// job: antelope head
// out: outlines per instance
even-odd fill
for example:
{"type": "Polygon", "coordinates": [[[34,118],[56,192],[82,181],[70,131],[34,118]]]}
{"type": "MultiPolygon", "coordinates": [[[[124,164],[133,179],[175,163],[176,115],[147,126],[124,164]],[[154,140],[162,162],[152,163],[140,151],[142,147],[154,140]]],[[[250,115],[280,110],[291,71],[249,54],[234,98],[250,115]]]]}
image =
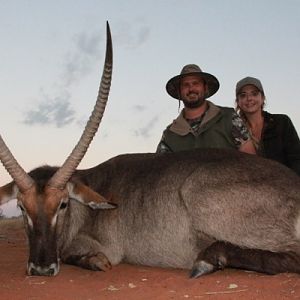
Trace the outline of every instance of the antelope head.
{"type": "Polygon", "coordinates": [[[113,57],[112,50],[112,43],[109,25],[107,24],[107,31],[106,52],[104,66],[97,99],[94,109],[78,142],[68,157],[60,168],[40,168],[38,176],[33,172],[27,174],[14,157],[0,135],[0,160],[12,178],[12,182],[0,188],[0,205],[13,199],[17,199],[18,206],[21,208],[29,243],[29,257],[27,267],[27,273],[30,275],[46,275],[50,276],[55,275],[59,272],[59,256],[57,246],[57,240],[59,233],[58,224],[64,217],[70,199],[74,199],[94,209],[106,209],[115,208],[114,204],[109,202],[103,197],[86,186],[78,182],[74,182],[71,177],[84,156],[100,124],[108,98],[111,82],[113,57]]]}

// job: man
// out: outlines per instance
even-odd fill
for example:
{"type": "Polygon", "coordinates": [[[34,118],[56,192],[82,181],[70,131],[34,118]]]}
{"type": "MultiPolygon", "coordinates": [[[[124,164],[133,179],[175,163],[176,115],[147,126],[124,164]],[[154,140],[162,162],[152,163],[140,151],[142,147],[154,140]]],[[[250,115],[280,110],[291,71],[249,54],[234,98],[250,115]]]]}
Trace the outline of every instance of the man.
{"type": "Polygon", "coordinates": [[[184,108],[176,120],[164,130],[161,140],[158,145],[157,150],[158,153],[165,152],[174,152],[197,148],[234,148],[247,153],[255,154],[255,149],[253,145],[247,128],[241,119],[236,113],[233,108],[221,107],[215,105],[207,99],[218,91],[219,87],[219,83],[216,77],[208,73],[202,72],[198,65],[192,64],[184,66],[180,74],[172,78],[167,82],[166,89],[169,95],[176,99],[183,101],[184,108]]]}

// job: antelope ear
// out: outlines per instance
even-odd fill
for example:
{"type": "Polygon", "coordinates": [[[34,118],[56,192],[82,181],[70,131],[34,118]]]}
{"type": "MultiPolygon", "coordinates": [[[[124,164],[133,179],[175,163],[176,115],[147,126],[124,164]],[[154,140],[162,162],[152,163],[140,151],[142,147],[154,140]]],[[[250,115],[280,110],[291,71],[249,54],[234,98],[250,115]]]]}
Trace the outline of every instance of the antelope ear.
{"type": "Polygon", "coordinates": [[[14,181],[11,182],[1,187],[0,188],[0,205],[1,205],[10,201],[14,199],[16,199],[18,192],[19,191],[17,186],[14,181]]]}
{"type": "Polygon", "coordinates": [[[113,209],[117,207],[117,204],[111,202],[87,186],[79,182],[68,182],[67,184],[67,188],[69,195],[69,197],[78,201],[81,203],[90,207],[93,209],[113,209]]]}

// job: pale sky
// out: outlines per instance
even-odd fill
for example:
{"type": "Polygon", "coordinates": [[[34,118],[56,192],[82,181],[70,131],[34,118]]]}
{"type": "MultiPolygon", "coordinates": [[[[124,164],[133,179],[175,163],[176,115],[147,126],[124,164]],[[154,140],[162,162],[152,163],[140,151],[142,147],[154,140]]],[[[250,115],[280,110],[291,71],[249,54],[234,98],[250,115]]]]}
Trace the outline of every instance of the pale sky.
{"type": "MultiPolygon", "coordinates": [[[[79,168],[91,167],[118,154],[136,152],[154,152],[163,130],[178,114],[178,102],[166,93],[165,85],[168,80],[179,73],[184,65],[190,63],[198,64],[203,70],[216,76],[220,82],[220,90],[210,100],[219,105],[234,106],[234,91],[236,82],[247,75],[261,79],[265,91],[267,102],[266,110],[273,113],[283,113],[290,116],[298,132],[300,128],[299,110],[300,54],[300,0],[204,0],[154,0],[150,1],[134,0],[66,0],[62,1],[28,0],[0,0],[0,96],[1,102],[0,133],[19,163],[28,171],[43,164],[61,165],[76,144],[95,102],[104,61],[105,25],[108,19],[111,28],[114,51],[114,65],[111,92],[107,108],[100,128],[79,168]]],[[[0,169],[0,185],[10,182],[10,177],[1,164],[0,169]]]]}

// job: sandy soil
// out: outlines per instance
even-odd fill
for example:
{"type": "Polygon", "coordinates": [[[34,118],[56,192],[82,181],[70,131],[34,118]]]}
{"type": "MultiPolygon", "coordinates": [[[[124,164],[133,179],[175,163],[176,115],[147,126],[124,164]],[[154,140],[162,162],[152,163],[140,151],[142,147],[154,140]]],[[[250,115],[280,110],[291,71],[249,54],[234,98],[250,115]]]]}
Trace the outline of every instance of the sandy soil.
{"type": "Polygon", "coordinates": [[[26,276],[25,271],[27,256],[27,248],[24,230],[20,219],[6,219],[0,221],[0,299],[52,300],[84,300],[107,299],[154,299],[158,300],[171,299],[269,299],[273,300],[282,299],[300,299],[300,276],[295,274],[283,274],[272,276],[243,271],[226,269],[198,279],[189,279],[187,270],[162,269],[139,266],[134,266],[123,264],[116,266],[109,272],[95,272],[68,265],[62,265],[60,273],[55,277],[42,277],[26,276]]]}

